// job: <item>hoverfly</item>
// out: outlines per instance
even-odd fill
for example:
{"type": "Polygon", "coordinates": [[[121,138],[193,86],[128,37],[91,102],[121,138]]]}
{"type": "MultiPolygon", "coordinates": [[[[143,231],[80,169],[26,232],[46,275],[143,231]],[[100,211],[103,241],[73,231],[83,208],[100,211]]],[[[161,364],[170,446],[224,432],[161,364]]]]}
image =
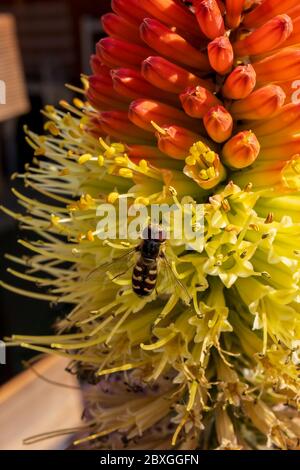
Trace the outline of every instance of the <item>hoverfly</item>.
{"type": "MultiPolygon", "coordinates": [[[[133,266],[132,279],[132,290],[137,296],[142,298],[150,296],[155,291],[157,292],[157,285],[159,270],[159,262],[163,260],[167,273],[172,277],[172,281],[180,288],[181,292],[180,296],[189,305],[191,298],[186,288],[176,276],[164,252],[164,248],[167,237],[165,231],[159,226],[148,225],[143,232],[141,242],[135,247],[127,253],[116,260],[115,260],[108,264],[111,265],[115,262],[119,261],[126,257],[129,257],[135,253],[139,255],[133,266]]],[[[106,265],[99,266],[90,272],[88,277],[100,268],[108,267],[107,263],[106,265]]],[[[115,279],[121,276],[124,272],[112,278],[115,279]]]]}
{"type": "Polygon", "coordinates": [[[155,230],[150,225],[144,230],[143,239],[140,245],[136,249],[140,255],[134,267],[132,277],[132,288],[134,293],[140,297],[150,296],[156,287],[158,275],[158,257],[163,256],[161,248],[166,239],[163,230],[159,227],[155,230]]]}

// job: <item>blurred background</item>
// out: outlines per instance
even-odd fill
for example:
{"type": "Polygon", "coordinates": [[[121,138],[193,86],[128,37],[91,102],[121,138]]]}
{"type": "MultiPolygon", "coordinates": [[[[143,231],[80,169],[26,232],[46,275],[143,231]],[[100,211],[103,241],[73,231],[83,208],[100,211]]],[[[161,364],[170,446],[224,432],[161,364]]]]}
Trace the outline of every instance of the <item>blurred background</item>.
{"type": "MultiPolygon", "coordinates": [[[[25,142],[23,131],[24,123],[37,132],[42,132],[43,121],[39,110],[46,104],[56,104],[61,99],[70,99],[70,92],[65,88],[64,83],[80,84],[80,72],[89,73],[89,58],[94,49],[96,43],[103,35],[99,19],[101,15],[110,9],[110,0],[1,0],[0,9],[0,203],[13,210],[21,211],[11,193],[10,176],[16,172],[22,172],[25,164],[32,160],[32,152],[25,142]]],[[[0,294],[0,339],[11,334],[49,334],[55,319],[64,312],[52,309],[44,302],[21,297],[1,289],[0,294]]],[[[21,250],[17,243],[19,236],[18,225],[11,219],[0,212],[0,279],[12,284],[23,285],[6,272],[8,261],[4,259],[5,253],[21,255],[21,250]]],[[[7,366],[0,366],[0,383],[5,382],[22,369],[22,360],[31,358],[31,352],[20,349],[8,349],[7,354],[7,366]]],[[[17,179],[13,184],[18,187],[19,183],[17,179]]]]}

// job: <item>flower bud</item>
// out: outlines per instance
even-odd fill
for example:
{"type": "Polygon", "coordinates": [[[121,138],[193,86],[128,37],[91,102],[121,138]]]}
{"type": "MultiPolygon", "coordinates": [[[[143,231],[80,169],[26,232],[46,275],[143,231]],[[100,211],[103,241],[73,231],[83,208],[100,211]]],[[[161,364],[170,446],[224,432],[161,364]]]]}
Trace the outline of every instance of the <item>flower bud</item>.
{"type": "Polygon", "coordinates": [[[173,104],[178,104],[178,98],[174,96],[174,94],[164,92],[153,85],[143,78],[141,74],[138,70],[125,68],[120,68],[111,71],[111,75],[114,89],[118,94],[128,99],[129,102],[136,99],[140,98],[140,96],[146,96],[152,99],[156,99],[169,102],[173,104]]]}
{"type": "Polygon", "coordinates": [[[138,1],[143,4],[143,8],[150,14],[143,17],[151,16],[158,19],[163,23],[169,25],[173,27],[177,30],[187,32],[187,33],[196,37],[199,36],[199,30],[196,19],[190,10],[178,2],[173,0],[148,0],[145,2],[138,1]]]}
{"type": "Polygon", "coordinates": [[[96,75],[101,74],[105,71],[108,76],[109,76],[110,72],[110,70],[107,66],[103,65],[99,57],[95,54],[91,55],[90,64],[93,74],[96,75]]]}
{"type": "Polygon", "coordinates": [[[252,92],[255,87],[256,83],[256,74],[254,69],[251,64],[246,65],[242,65],[235,68],[227,78],[223,86],[222,91],[224,97],[230,99],[234,99],[236,100],[245,98],[252,92]]]}
{"type": "Polygon", "coordinates": [[[182,160],[188,156],[189,150],[195,142],[200,141],[200,140],[206,142],[206,139],[199,135],[187,129],[177,126],[165,126],[162,128],[160,128],[154,124],[157,129],[156,136],[158,140],[158,146],[161,151],[172,158],[182,160]]]}
{"type": "Polygon", "coordinates": [[[224,0],[216,0],[216,2],[218,6],[222,16],[224,16],[226,13],[226,8],[224,4],[224,0]]]}
{"type": "Polygon", "coordinates": [[[297,139],[283,144],[268,147],[264,147],[261,151],[260,156],[260,160],[282,160],[283,156],[285,160],[290,158],[297,153],[299,153],[300,143],[300,138],[298,137],[297,139]]]}
{"type": "Polygon", "coordinates": [[[166,156],[155,146],[145,145],[131,144],[126,145],[126,151],[130,159],[131,160],[136,163],[144,159],[152,161],[156,165],[162,161],[166,162],[166,156]]]}
{"type": "Polygon", "coordinates": [[[103,15],[101,19],[102,25],[104,30],[109,36],[121,39],[125,38],[129,41],[138,44],[143,44],[140,36],[138,27],[132,23],[127,21],[124,17],[112,13],[108,13],[103,15]]]}
{"type": "Polygon", "coordinates": [[[295,16],[297,17],[293,17],[292,12],[289,12],[290,19],[291,17],[293,21],[293,31],[292,33],[284,43],[284,47],[292,46],[300,43],[300,4],[298,7],[298,15],[295,16]]]}
{"type": "Polygon", "coordinates": [[[254,120],[263,119],[271,116],[277,112],[284,104],[286,96],[282,89],[276,85],[268,85],[253,92],[247,97],[245,99],[234,102],[230,110],[235,119],[247,119],[254,120]]]}
{"type": "Polygon", "coordinates": [[[193,0],[193,4],[195,9],[195,14],[201,30],[209,39],[213,39],[224,34],[225,30],[223,18],[217,3],[215,0],[193,0]]]}
{"type": "Polygon", "coordinates": [[[119,111],[108,111],[100,113],[99,117],[99,121],[101,125],[101,129],[108,135],[112,136],[120,141],[128,143],[134,143],[148,141],[152,142],[153,136],[148,132],[144,131],[129,121],[127,112],[119,111]]]}
{"type": "Polygon", "coordinates": [[[147,45],[160,54],[170,59],[187,66],[199,69],[203,71],[209,71],[210,67],[208,59],[206,55],[195,48],[185,39],[176,32],[154,19],[145,18],[140,28],[141,37],[147,45]]]}
{"type": "Polygon", "coordinates": [[[284,13],[293,8],[299,5],[299,0],[265,0],[257,5],[258,6],[244,16],[243,25],[248,29],[256,28],[262,24],[266,23],[270,19],[280,14],[284,13]]]}
{"type": "Polygon", "coordinates": [[[199,123],[198,123],[190,118],[183,112],[171,106],[153,100],[139,99],[140,100],[133,101],[130,106],[128,115],[130,120],[139,127],[152,132],[154,131],[152,121],[160,126],[168,125],[172,125],[172,124],[189,128],[193,130],[199,129],[199,123]]]}
{"type": "Polygon", "coordinates": [[[208,53],[209,61],[213,69],[219,73],[219,74],[223,75],[229,72],[233,64],[234,56],[232,47],[229,39],[225,36],[220,36],[222,37],[218,37],[208,44],[208,53]]]}
{"type": "Polygon", "coordinates": [[[273,137],[275,133],[280,135],[283,134],[287,135],[299,132],[300,126],[300,103],[290,103],[283,106],[280,110],[275,116],[270,119],[266,120],[260,120],[256,122],[251,126],[253,130],[257,136],[269,136],[273,137]]]}
{"type": "Polygon", "coordinates": [[[245,168],[254,163],[258,156],[260,151],[260,145],[255,135],[252,131],[244,131],[237,134],[228,141],[224,146],[222,152],[222,161],[228,166],[234,169],[241,169],[245,168]]]}
{"type": "Polygon", "coordinates": [[[288,47],[290,48],[285,48],[253,64],[257,77],[257,84],[273,83],[275,76],[276,78],[276,82],[281,82],[298,79],[300,74],[300,52],[299,48],[288,47]]]}
{"type": "Polygon", "coordinates": [[[291,34],[293,30],[293,23],[291,19],[288,15],[284,14],[285,15],[279,15],[273,18],[262,26],[251,33],[249,35],[233,44],[234,51],[236,55],[241,57],[251,55],[264,54],[276,48],[277,49],[291,34]]]}
{"type": "Polygon", "coordinates": [[[106,109],[112,108],[117,109],[126,109],[127,107],[128,100],[126,100],[122,97],[117,95],[113,87],[111,78],[106,76],[102,74],[97,76],[94,75],[89,77],[89,87],[87,93],[87,97],[90,102],[97,110],[102,111],[106,109]]]}
{"type": "Polygon", "coordinates": [[[241,16],[245,2],[245,0],[226,0],[226,22],[229,28],[233,29],[237,28],[240,24],[241,20],[241,16]]]}
{"type": "Polygon", "coordinates": [[[205,115],[203,119],[204,125],[209,136],[216,142],[221,143],[229,139],[232,133],[233,127],[233,120],[231,114],[222,106],[215,106],[210,109],[205,115]]]}
{"type": "Polygon", "coordinates": [[[97,54],[103,63],[109,67],[126,67],[139,66],[142,61],[152,53],[151,49],[146,48],[136,44],[130,43],[126,41],[115,38],[107,37],[99,41],[96,46],[97,54]]]}
{"type": "Polygon", "coordinates": [[[185,88],[200,85],[213,91],[215,87],[211,80],[206,80],[202,79],[181,67],[178,66],[161,57],[151,56],[146,59],[142,64],[142,73],[143,77],[156,87],[169,92],[178,94],[182,92],[185,88]]]}
{"type": "Polygon", "coordinates": [[[133,24],[139,25],[142,20],[147,16],[147,12],[145,10],[142,6],[140,0],[112,0],[112,9],[116,14],[125,19],[129,22],[133,24]]]}
{"type": "Polygon", "coordinates": [[[212,106],[215,106],[222,103],[216,98],[216,96],[205,88],[200,86],[188,88],[180,95],[180,99],[183,107],[186,113],[190,116],[196,118],[202,118],[212,106]]]}

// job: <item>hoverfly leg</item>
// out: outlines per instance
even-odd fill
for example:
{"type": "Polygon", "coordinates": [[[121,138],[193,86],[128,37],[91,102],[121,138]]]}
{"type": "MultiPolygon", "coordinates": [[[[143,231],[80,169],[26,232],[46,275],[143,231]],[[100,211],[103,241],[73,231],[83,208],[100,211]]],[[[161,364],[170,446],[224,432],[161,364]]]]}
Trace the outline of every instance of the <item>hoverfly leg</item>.
{"type": "Polygon", "coordinates": [[[184,302],[188,305],[190,305],[192,301],[192,298],[189,293],[186,287],[176,275],[164,251],[162,250],[160,254],[160,256],[164,261],[166,268],[167,266],[167,271],[171,276],[178,288],[180,289],[181,293],[180,297],[184,296],[184,302]]]}

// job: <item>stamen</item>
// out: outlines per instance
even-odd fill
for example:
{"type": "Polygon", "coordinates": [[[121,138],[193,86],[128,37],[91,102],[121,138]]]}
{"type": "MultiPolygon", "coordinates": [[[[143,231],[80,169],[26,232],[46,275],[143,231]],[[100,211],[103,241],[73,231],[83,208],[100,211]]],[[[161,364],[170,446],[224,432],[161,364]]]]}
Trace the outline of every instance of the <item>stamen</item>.
{"type": "Polygon", "coordinates": [[[165,130],[156,123],[153,121],[151,121],[152,126],[160,133],[158,134],[165,135],[163,136],[167,135],[167,131],[165,130]]]}

